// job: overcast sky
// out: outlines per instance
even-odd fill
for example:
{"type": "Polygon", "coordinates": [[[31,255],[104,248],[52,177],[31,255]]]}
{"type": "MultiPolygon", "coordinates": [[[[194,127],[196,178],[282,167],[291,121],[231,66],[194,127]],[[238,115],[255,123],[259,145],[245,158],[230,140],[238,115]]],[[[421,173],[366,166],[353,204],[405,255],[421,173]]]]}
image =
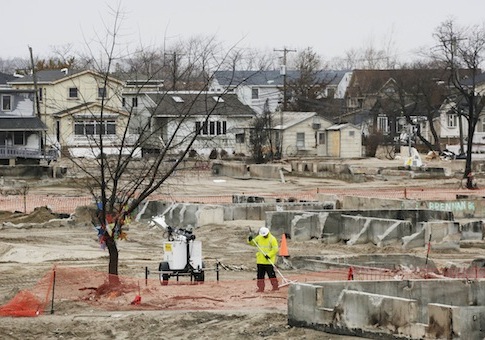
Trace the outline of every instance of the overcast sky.
{"type": "Polygon", "coordinates": [[[485,20],[485,0],[308,0],[181,0],[85,0],[77,1],[55,0],[2,0],[2,10],[4,14],[0,23],[2,33],[0,58],[29,57],[28,46],[31,46],[37,56],[45,57],[52,51],[52,47],[71,44],[78,50],[85,49],[85,41],[94,38],[95,32],[104,33],[103,21],[108,22],[112,20],[108,8],[120,6],[125,15],[122,25],[123,41],[132,45],[159,46],[198,35],[216,36],[218,40],[226,44],[272,51],[286,47],[298,50],[309,46],[327,60],[342,56],[350,49],[358,49],[372,44],[377,48],[382,48],[391,41],[399,59],[408,60],[416,50],[425,47],[431,47],[434,43],[432,35],[436,27],[445,20],[452,18],[460,25],[484,24],[485,20]]]}

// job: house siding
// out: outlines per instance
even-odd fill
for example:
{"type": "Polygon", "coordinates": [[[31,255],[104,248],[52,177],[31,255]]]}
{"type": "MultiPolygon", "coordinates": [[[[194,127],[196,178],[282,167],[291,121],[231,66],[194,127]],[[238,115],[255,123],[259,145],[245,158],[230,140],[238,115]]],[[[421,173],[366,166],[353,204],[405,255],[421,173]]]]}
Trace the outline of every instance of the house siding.
{"type": "MultiPolygon", "coordinates": [[[[63,130],[60,135],[62,136],[61,140],[57,141],[57,121],[60,120],[54,116],[60,112],[66,111],[77,106],[91,102],[101,104],[102,99],[98,97],[98,88],[103,87],[103,77],[96,73],[89,71],[84,71],[65,78],[65,79],[39,84],[39,87],[42,91],[42,100],[40,103],[40,116],[42,120],[47,127],[46,142],[49,146],[55,146],[59,143],[65,147],[64,142],[72,140],[73,128],[63,130]],[[78,98],[69,98],[69,89],[74,87],[78,89],[78,98]],[[68,132],[68,136],[63,134],[68,132]]],[[[122,84],[117,81],[108,81],[107,88],[107,95],[103,103],[108,107],[121,108],[121,98],[122,84]]],[[[17,89],[34,89],[33,83],[18,83],[12,82],[11,87],[17,89]]],[[[69,122],[62,122],[66,118],[61,118],[61,125],[67,127],[69,122]]]]}
{"type": "Polygon", "coordinates": [[[360,129],[354,126],[350,125],[346,125],[336,128],[331,128],[327,130],[327,156],[333,157],[346,158],[351,158],[362,157],[363,152],[362,143],[362,138],[360,129]]]}
{"type": "Polygon", "coordinates": [[[33,131],[27,128],[21,121],[23,119],[31,119],[35,117],[34,106],[34,93],[30,90],[23,92],[20,90],[12,91],[10,90],[0,91],[0,103],[3,96],[10,96],[10,110],[3,110],[3,106],[0,105],[0,158],[14,160],[18,158],[29,158],[38,159],[43,158],[43,153],[41,147],[42,131],[36,129],[33,131]],[[14,136],[23,133],[23,144],[14,144],[14,136]],[[18,126],[9,123],[18,120],[18,126]]]}
{"type": "MultiPolygon", "coordinates": [[[[244,131],[239,127],[247,125],[248,117],[232,117],[230,118],[222,116],[215,116],[209,120],[216,121],[226,121],[226,134],[210,136],[199,135],[193,144],[191,148],[196,151],[198,155],[205,156],[209,156],[212,150],[216,148],[219,152],[223,150],[229,154],[238,153],[248,154],[248,149],[246,143],[242,144],[236,144],[236,133],[244,131]]],[[[196,122],[204,120],[205,116],[198,119],[195,117],[189,119],[180,127],[178,132],[175,137],[175,145],[178,145],[177,149],[172,151],[176,153],[182,151],[186,148],[188,141],[194,133],[196,122]]],[[[172,120],[168,122],[166,133],[170,131],[175,131],[178,125],[177,121],[172,120]]],[[[164,137],[168,139],[168,135],[164,137]]],[[[246,140],[248,139],[246,135],[246,140]]]]}
{"type": "Polygon", "coordinates": [[[360,132],[357,128],[347,127],[340,131],[341,146],[340,153],[340,157],[344,158],[348,158],[361,157],[362,155],[362,145],[360,136],[360,132]]]}

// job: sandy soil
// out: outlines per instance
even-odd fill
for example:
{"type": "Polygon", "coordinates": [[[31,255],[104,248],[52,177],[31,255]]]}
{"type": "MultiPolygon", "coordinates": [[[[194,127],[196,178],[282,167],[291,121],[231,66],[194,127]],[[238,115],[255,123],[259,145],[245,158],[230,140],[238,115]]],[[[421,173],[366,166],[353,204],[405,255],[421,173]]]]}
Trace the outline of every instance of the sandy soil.
{"type": "MultiPolygon", "coordinates": [[[[146,223],[133,222],[129,227],[127,240],[118,242],[120,261],[119,273],[126,288],[120,294],[100,294],[96,290],[102,285],[108,264],[108,253],[99,246],[94,228],[89,224],[87,215],[80,209],[70,223],[43,223],[58,217],[43,208],[30,214],[0,212],[0,305],[6,304],[22,290],[35,290],[56,269],[58,291],[53,305],[48,307],[45,314],[35,317],[0,317],[0,339],[184,339],[188,338],[211,339],[218,337],[222,339],[351,339],[351,337],[327,334],[314,330],[288,327],[286,318],[287,285],[276,292],[256,293],[254,249],[245,243],[249,228],[255,230],[264,225],[264,221],[234,221],[220,225],[205,226],[197,229],[194,234],[203,243],[203,255],[206,267],[216,269],[216,262],[220,263],[220,281],[216,282],[216,271],[207,271],[204,285],[191,285],[185,276],[178,282],[172,278],[168,286],[161,286],[156,272],[162,259],[163,231],[146,223]],[[141,305],[130,304],[137,295],[141,295],[141,305]],[[148,267],[150,274],[145,282],[145,271],[148,267]]],[[[258,180],[241,180],[203,176],[191,176],[177,179],[178,194],[194,195],[254,192],[266,193],[289,192],[295,193],[320,187],[361,187],[382,188],[399,185],[435,186],[456,184],[456,180],[424,180],[376,180],[359,184],[347,183],[331,179],[289,178],[286,182],[258,180]]],[[[316,239],[308,242],[287,242],[290,256],[304,255],[401,252],[399,248],[388,247],[381,249],[370,245],[350,246],[341,245],[325,245],[316,239]]],[[[439,263],[445,263],[456,260],[467,262],[476,257],[485,255],[484,249],[468,248],[462,250],[431,253],[430,258],[439,263]]],[[[280,282],[300,282],[324,279],[305,272],[281,266],[280,282]]],[[[57,191],[61,194],[69,191],[67,184],[53,186],[49,180],[31,188],[31,193],[57,191]]],[[[420,255],[426,255],[426,249],[417,249],[410,252],[420,255]]]]}

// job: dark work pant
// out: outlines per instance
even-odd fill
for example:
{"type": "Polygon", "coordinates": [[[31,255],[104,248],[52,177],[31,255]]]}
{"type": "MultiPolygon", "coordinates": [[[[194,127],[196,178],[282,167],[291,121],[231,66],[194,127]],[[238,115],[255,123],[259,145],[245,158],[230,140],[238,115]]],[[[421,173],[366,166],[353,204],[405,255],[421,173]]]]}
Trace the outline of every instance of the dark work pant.
{"type": "Polygon", "coordinates": [[[264,290],[265,285],[264,280],[266,274],[267,274],[270,281],[274,290],[278,289],[278,281],[277,281],[275,272],[274,267],[270,264],[257,264],[257,285],[259,290],[264,290]]]}

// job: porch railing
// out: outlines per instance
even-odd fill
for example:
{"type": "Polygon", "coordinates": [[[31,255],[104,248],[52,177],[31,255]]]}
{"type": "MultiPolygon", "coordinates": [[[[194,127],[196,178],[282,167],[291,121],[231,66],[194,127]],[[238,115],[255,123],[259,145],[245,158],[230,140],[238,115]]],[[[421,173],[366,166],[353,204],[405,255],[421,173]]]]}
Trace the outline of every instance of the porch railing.
{"type": "Polygon", "coordinates": [[[45,159],[52,160],[56,159],[58,154],[56,150],[47,150],[43,151],[38,149],[28,148],[21,148],[6,146],[0,146],[0,159],[21,158],[45,159]]]}

